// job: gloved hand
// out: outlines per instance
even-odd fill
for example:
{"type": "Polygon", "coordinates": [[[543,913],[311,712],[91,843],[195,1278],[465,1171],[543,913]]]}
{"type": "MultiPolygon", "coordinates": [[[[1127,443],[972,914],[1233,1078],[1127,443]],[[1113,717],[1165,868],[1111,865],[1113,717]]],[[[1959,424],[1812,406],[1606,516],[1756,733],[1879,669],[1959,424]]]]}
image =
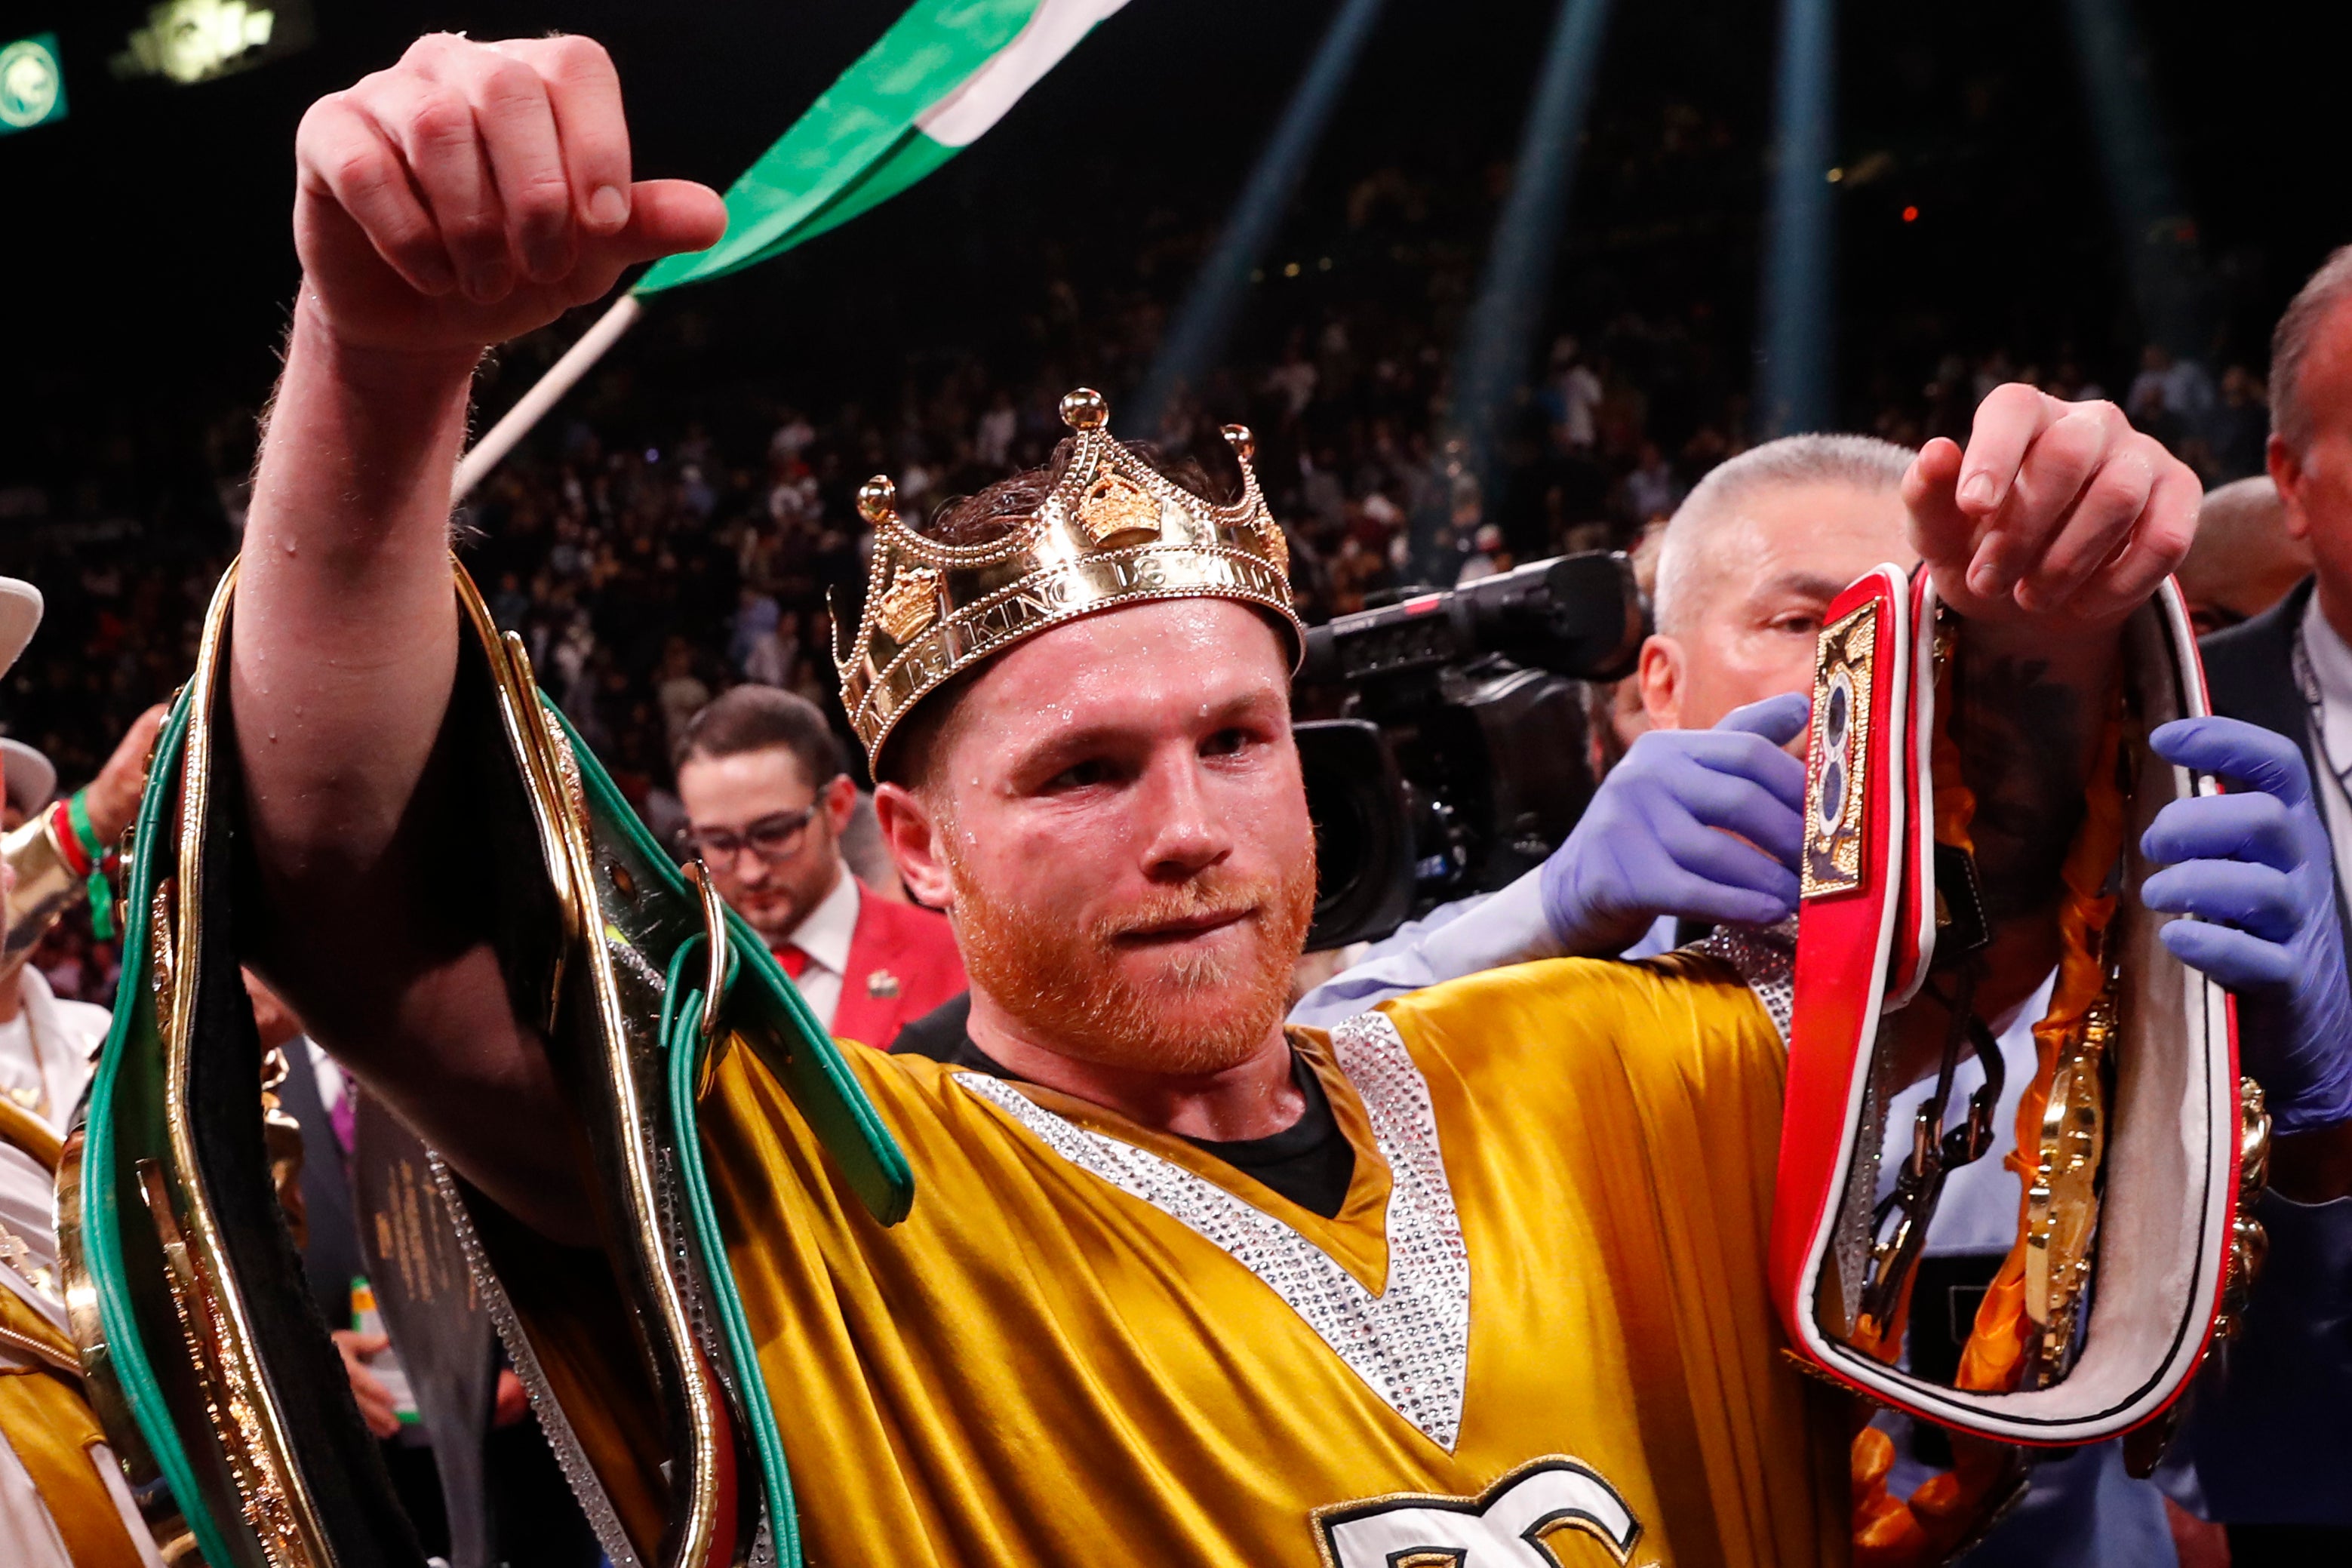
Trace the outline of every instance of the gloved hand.
{"type": "Polygon", "coordinates": [[[2176,955],[2237,994],[2242,1065],[2263,1086],[2278,1132],[2307,1131],[2352,1118],[2352,1000],[2336,903],[2334,855],[2302,754],[2292,742],[2266,729],[2218,716],[2168,722],[2149,734],[2149,746],[2170,763],[2218,775],[2245,792],[2179,800],[2161,810],[2142,838],[2143,854],[2167,867],[2147,879],[2141,896],[2149,910],[2200,917],[2167,923],[2160,938],[2176,955]]]}
{"type": "Polygon", "coordinates": [[[1604,781],[1570,837],[1543,865],[1539,883],[1545,914],[1555,938],[1571,955],[1606,956],[1623,950],[1661,915],[1719,922],[1772,924],[1794,910],[1800,889],[1794,868],[1801,846],[1805,766],[1780,747],[1805,728],[1811,699],[1798,692],[1737,709],[1709,731],[1654,731],[1642,735],[1604,781]]]}

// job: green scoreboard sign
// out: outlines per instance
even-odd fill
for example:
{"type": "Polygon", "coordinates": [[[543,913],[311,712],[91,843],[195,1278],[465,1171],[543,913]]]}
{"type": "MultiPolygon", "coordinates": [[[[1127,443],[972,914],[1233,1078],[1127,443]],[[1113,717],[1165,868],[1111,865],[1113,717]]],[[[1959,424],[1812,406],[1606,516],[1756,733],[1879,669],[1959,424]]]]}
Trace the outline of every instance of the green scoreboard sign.
{"type": "Polygon", "coordinates": [[[0,45],[0,135],[10,134],[66,118],[67,111],[65,85],[55,34],[45,33],[0,45]]]}

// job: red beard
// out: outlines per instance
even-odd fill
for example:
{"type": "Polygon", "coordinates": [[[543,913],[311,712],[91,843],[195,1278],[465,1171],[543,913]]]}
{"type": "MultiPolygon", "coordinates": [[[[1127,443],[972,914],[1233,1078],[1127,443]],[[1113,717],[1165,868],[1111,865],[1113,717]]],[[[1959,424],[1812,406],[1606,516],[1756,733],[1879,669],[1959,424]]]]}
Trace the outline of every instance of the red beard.
{"type": "Polygon", "coordinates": [[[1241,879],[1215,871],[1161,891],[1084,927],[1052,912],[999,901],[952,860],[954,925],[969,977],[1038,1040],[1065,1056],[1121,1068],[1191,1077],[1219,1072],[1247,1059],[1277,1025],[1287,1005],[1291,977],[1312,916],[1315,885],[1311,861],[1294,874],[1241,879]],[[1250,910],[1211,943],[1140,943],[1133,934],[1184,919],[1250,910]]]}

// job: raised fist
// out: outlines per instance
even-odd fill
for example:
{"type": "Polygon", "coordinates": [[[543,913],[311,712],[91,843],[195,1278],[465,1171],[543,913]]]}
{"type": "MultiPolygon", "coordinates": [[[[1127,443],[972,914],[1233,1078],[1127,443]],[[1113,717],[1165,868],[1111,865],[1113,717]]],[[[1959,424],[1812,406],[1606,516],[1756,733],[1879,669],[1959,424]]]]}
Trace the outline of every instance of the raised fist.
{"type": "Polygon", "coordinates": [[[567,37],[480,43],[446,33],[418,39],[398,63],[312,105],[298,131],[295,237],[305,274],[302,304],[346,346],[424,353],[477,351],[546,324],[565,310],[604,296],[629,265],[714,245],[725,229],[724,205],[709,188],[686,181],[632,181],[628,136],[617,77],[607,53],[591,39],[567,37]]]}
{"type": "Polygon", "coordinates": [[[2021,383],[1995,388],[1977,409],[1967,448],[1940,437],[1923,447],[1903,486],[1914,539],[1944,601],[1969,618],[2036,622],[2054,629],[2110,627],[2145,601],[2184,556],[2194,531],[2203,488],[2194,473],[2150,436],[2134,430],[2119,408],[2105,402],[2067,403],[2021,383]]]}

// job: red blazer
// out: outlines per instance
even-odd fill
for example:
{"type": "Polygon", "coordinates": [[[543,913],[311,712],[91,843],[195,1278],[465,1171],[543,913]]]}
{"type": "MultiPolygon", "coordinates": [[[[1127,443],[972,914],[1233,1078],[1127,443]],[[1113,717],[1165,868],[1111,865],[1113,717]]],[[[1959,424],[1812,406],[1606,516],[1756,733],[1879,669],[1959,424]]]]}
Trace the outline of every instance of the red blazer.
{"type": "Polygon", "coordinates": [[[926,1014],[967,988],[964,972],[948,918],[934,910],[885,898],[861,887],[858,911],[833,1026],[835,1037],[887,1050],[903,1025],[926,1014]]]}

